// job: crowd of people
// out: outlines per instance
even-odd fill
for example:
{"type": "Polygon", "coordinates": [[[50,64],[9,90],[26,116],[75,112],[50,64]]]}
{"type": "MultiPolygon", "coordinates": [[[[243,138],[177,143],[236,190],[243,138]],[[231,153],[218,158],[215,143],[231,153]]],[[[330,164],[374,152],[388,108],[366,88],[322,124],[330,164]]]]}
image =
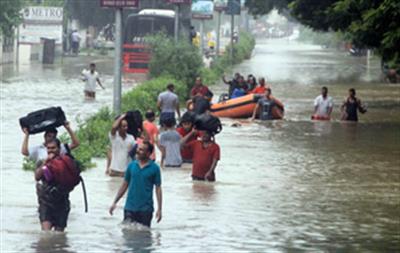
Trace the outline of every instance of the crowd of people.
{"type": "MultiPolygon", "coordinates": [[[[192,169],[191,174],[192,180],[212,182],[216,180],[216,170],[220,156],[220,148],[215,139],[215,132],[208,130],[196,130],[195,121],[196,115],[208,115],[213,94],[207,86],[203,84],[201,78],[197,78],[190,92],[190,99],[187,104],[188,110],[181,115],[178,95],[174,91],[174,84],[166,84],[166,90],[159,94],[157,104],[160,113],[159,124],[155,123],[156,113],[150,109],[145,112],[144,116],[145,120],[137,127],[135,134],[128,133],[131,117],[126,113],[116,117],[109,132],[110,148],[107,153],[106,175],[122,178],[122,182],[108,213],[113,214],[118,202],[128,190],[124,211],[124,221],[135,222],[150,227],[154,211],[153,202],[153,190],[155,190],[157,201],[156,221],[160,221],[162,217],[162,208],[161,169],[180,168],[184,162],[191,164],[192,169]],[[156,147],[160,150],[161,156],[158,164],[156,158],[156,147]]],[[[29,129],[23,128],[24,136],[21,153],[36,162],[37,168],[35,174],[39,207],[39,216],[42,229],[63,231],[67,224],[68,215],[70,210],[69,192],[58,188],[58,182],[53,180],[57,177],[49,164],[56,159],[63,161],[65,156],[70,155],[70,151],[79,146],[79,140],[66,121],[64,126],[69,135],[72,142],[68,144],[62,144],[57,137],[57,129],[49,129],[44,134],[44,143],[36,146],[29,146],[29,129]]],[[[254,120],[258,114],[259,120],[266,120],[270,119],[264,110],[259,110],[267,106],[280,108],[283,113],[283,104],[272,96],[271,87],[267,85],[265,79],[261,78],[257,81],[253,75],[248,75],[247,80],[237,72],[232,80],[227,81],[223,76],[223,82],[229,85],[228,99],[236,98],[248,94],[257,94],[261,96],[256,105],[251,119],[254,120]]],[[[320,95],[315,98],[313,119],[324,120],[330,119],[333,108],[333,100],[328,94],[328,89],[323,87],[320,95]]],[[[358,121],[357,111],[363,113],[367,111],[353,89],[349,89],[349,95],[342,104],[343,120],[358,121]]],[[[90,70],[84,74],[87,85],[85,92],[86,96],[94,97],[96,81],[102,87],[95,68],[95,64],[90,64],[90,70]]]]}

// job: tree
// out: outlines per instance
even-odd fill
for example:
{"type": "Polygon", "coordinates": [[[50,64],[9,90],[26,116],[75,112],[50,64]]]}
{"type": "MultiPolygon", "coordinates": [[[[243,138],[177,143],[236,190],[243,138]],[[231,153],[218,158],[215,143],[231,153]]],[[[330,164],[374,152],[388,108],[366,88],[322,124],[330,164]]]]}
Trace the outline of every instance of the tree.
{"type": "Polygon", "coordinates": [[[267,14],[273,8],[288,8],[292,16],[302,23],[318,31],[337,31],[348,34],[355,45],[359,47],[363,47],[375,49],[381,54],[383,60],[390,63],[392,67],[400,69],[400,2],[397,0],[326,0],[322,1],[308,0],[287,0],[283,1],[273,0],[260,1],[254,0],[246,1],[246,5],[253,15],[267,14]],[[286,7],[282,7],[282,3],[278,2],[286,2],[286,7]]]}
{"type": "Polygon", "coordinates": [[[14,34],[14,28],[20,23],[22,19],[21,16],[20,11],[22,8],[23,4],[23,0],[1,0],[0,7],[0,34],[6,37],[12,37],[14,34]]]}
{"type": "Polygon", "coordinates": [[[283,9],[287,9],[288,3],[292,1],[290,0],[262,0],[264,1],[256,0],[246,0],[245,5],[248,9],[251,14],[255,16],[264,15],[268,13],[272,10],[274,9],[278,9],[278,11],[282,11],[283,9]]]}

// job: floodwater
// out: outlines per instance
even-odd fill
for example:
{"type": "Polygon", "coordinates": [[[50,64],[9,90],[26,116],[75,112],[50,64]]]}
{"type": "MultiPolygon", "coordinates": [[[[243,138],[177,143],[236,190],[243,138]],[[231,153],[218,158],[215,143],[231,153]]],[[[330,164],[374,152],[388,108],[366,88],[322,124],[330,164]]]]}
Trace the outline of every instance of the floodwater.
{"type": "MultiPolygon", "coordinates": [[[[189,169],[163,170],[163,220],[158,224],[153,222],[151,230],[121,224],[124,201],[122,199],[113,217],[107,211],[122,180],[104,176],[105,164],[104,159],[96,159],[97,167],[84,173],[89,200],[89,213],[84,213],[82,192],[79,186],[71,194],[72,207],[66,233],[40,233],[33,173],[22,171],[21,143],[23,137],[18,125],[18,118],[33,110],[53,105],[61,105],[76,128],[76,117],[83,118],[105,105],[111,105],[112,85],[112,62],[96,59],[106,87],[106,91],[98,90],[96,102],[83,102],[82,85],[77,75],[89,59],[67,59],[63,67],[45,68],[39,65],[23,66],[16,72],[4,69],[1,91],[1,252],[234,252],[400,252],[400,87],[379,82],[379,61],[372,60],[368,69],[366,59],[350,57],[344,53],[282,40],[272,40],[258,42],[252,59],[236,67],[235,71],[267,77],[275,96],[283,101],[286,107],[285,120],[264,123],[242,120],[239,127],[232,126],[235,120],[223,119],[224,129],[216,138],[221,147],[221,160],[217,168],[217,183],[192,183],[189,169]],[[368,113],[360,116],[360,122],[356,124],[339,122],[339,106],[350,87],[356,88],[358,96],[368,105],[368,113]],[[313,100],[325,84],[336,102],[332,122],[313,122],[309,120],[313,107],[313,100]]],[[[216,95],[225,91],[226,87],[222,84],[213,87],[216,95]]],[[[43,138],[40,134],[30,139],[30,144],[39,144],[43,138]]]]}

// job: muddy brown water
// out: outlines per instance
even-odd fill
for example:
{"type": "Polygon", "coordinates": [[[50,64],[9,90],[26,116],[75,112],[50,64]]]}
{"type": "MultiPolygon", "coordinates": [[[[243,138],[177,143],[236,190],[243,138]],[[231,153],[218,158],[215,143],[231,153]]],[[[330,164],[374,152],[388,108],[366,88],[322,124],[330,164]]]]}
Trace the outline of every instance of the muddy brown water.
{"type": "MultiPolygon", "coordinates": [[[[121,224],[124,201],[121,200],[114,216],[108,215],[108,209],[122,180],[104,176],[105,160],[96,158],[97,167],[84,173],[89,199],[89,213],[84,213],[82,194],[79,186],[71,195],[72,208],[66,233],[40,233],[33,174],[22,170],[20,150],[23,137],[18,125],[18,118],[33,110],[54,105],[61,105],[76,128],[76,117],[82,118],[95,112],[102,106],[112,104],[112,61],[95,58],[107,90],[98,90],[96,102],[84,102],[82,93],[83,85],[78,79],[78,73],[87,64],[87,59],[66,59],[63,66],[45,67],[35,64],[21,66],[18,71],[4,67],[2,72],[1,99],[1,252],[230,252],[234,251],[251,252],[400,252],[400,102],[400,87],[379,82],[379,61],[372,60],[368,69],[365,58],[351,57],[342,52],[280,40],[258,41],[252,59],[237,66],[234,71],[267,77],[275,96],[282,100],[286,107],[285,120],[264,123],[223,119],[224,129],[217,137],[222,152],[217,171],[217,183],[195,183],[190,180],[190,168],[164,170],[162,174],[164,199],[163,220],[158,224],[154,223],[151,230],[121,224]],[[356,88],[359,96],[368,106],[368,113],[360,116],[360,122],[356,124],[339,122],[339,106],[350,87],[356,88]],[[327,86],[335,104],[332,122],[313,122],[309,120],[313,107],[313,100],[323,85],[327,86]],[[231,126],[239,121],[240,127],[231,126]]],[[[224,92],[227,87],[221,84],[212,87],[216,94],[224,92]]],[[[42,134],[31,137],[30,144],[39,144],[42,140],[42,134]]]]}

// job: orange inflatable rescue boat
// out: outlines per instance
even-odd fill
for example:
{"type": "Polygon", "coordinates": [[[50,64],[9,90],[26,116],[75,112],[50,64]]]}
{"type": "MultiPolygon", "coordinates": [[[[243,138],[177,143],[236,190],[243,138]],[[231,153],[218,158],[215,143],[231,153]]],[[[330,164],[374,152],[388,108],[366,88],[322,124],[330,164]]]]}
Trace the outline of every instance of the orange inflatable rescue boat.
{"type": "MultiPolygon", "coordinates": [[[[212,105],[210,111],[213,115],[218,117],[239,118],[247,118],[252,117],[253,112],[256,106],[258,101],[263,95],[257,94],[248,94],[240,97],[222,101],[212,105]]],[[[273,107],[271,112],[274,119],[283,119],[283,112],[277,106],[273,107]]],[[[258,117],[258,112],[257,115],[258,117]]]]}
{"type": "Polygon", "coordinates": [[[261,95],[250,94],[243,96],[223,101],[212,105],[210,110],[213,115],[218,117],[241,118],[247,118],[251,117],[254,109],[261,95]]]}

